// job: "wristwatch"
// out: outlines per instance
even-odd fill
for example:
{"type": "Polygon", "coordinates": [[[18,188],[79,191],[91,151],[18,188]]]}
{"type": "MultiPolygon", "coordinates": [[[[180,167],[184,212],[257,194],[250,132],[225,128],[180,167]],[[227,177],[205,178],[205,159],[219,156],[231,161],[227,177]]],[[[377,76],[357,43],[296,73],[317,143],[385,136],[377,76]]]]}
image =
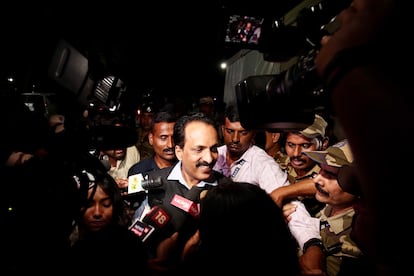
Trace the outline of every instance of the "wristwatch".
{"type": "Polygon", "coordinates": [[[316,238],[312,238],[310,239],[304,243],[303,248],[303,253],[305,253],[307,249],[311,246],[317,246],[324,252],[325,252],[325,248],[321,239],[316,238]]]}

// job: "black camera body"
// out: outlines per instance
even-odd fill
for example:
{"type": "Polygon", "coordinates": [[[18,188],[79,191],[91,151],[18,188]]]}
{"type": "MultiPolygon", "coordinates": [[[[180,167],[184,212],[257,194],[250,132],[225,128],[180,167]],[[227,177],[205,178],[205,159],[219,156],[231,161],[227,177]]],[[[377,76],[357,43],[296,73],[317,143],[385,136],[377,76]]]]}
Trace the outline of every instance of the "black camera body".
{"type": "Polygon", "coordinates": [[[317,51],[313,49],[306,55],[299,57],[298,62],[281,74],[273,75],[265,75],[251,76],[241,81],[235,86],[237,102],[237,107],[241,123],[245,129],[271,130],[275,131],[288,130],[301,130],[312,124],[315,112],[326,109],[329,103],[326,91],[316,72],[314,60],[317,51]]]}
{"type": "Polygon", "coordinates": [[[301,130],[313,123],[315,113],[327,111],[331,112],[329,96],[324,85],[316,72],[315,59],[320,46],[319,42],[323,35],[333,32],[335,30],[325,31],[337,25],[334,19],[343,8],[350,4],[350,0],[334,0],[330,1],[322,0],[317,4],[302,10],[296,19],[296,26],[287,26],[277,20],[264,20],[262,27],[262,34],[259,40],[258,50],[263,53],[264,59],[271,62],[282,62],[296,57],[298,61],[287,70],[277,75],[266,75],[250,76],[236,84],[235,88],[237,105],[241,123],[244,128],[251,129],[280,131],[301,130]]]}

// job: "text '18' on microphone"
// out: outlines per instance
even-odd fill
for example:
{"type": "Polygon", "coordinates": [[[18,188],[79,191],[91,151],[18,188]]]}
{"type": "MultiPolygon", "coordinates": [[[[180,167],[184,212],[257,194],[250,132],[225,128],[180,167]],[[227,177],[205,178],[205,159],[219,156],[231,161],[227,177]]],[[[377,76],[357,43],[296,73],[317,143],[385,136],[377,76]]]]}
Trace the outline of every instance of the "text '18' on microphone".
{"type": "Polygon", "coordinates": [[[163,240],[171,236],[175,232],[179,232],[178,240],[178,244],[183,245],[196,231],[198,227],[199,211],[199,203],[200,192],[203,190],[198,187],[193,187],[186,195],[185,197],[177,194],[174,194],[170,202],[152,207],[150,211],[145,215],[143,219],[135,222],[130,228],[134,233],[140,237],[151,250],[155,251],[158,244],[163,240]]]}
{"type": "Polygon", "coordinates": [[[171,215],[161,204],[156,206],[152,207],[142,220],[137,220],[128,228],[133,232],[140,238],[149,249],[150,253],[152,250],[154,255],[158,244],[163,240],[171,236],[175,231],[173,224],[171,222],[171,215]]]}

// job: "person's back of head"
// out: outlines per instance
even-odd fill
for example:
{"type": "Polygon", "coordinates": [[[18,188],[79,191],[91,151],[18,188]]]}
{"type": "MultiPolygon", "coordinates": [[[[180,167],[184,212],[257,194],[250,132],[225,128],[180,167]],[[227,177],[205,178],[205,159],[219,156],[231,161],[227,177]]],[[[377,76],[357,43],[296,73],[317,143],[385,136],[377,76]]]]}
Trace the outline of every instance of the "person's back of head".
{"type": "Polygon", "coordinates": [[[243,182],[230,182],[221,184],[209,190],[206,195],[201,201],[200,210],[200,253],[203,258],[212,262],[208,264],[210,271],[242,272],[250,271],[263,272],[267,273],[273,269],[277,275],[297,275],[299,270],[296,247],[296,243],[292,237],[283,216],[282,211],[273,201],[265,191],[258,186],[243,182]]]}

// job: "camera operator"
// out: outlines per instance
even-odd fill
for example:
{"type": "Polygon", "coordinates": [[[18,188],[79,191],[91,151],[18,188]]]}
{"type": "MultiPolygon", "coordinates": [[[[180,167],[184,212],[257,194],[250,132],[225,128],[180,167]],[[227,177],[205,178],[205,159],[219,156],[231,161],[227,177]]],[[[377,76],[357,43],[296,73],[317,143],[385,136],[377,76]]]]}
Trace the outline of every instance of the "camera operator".
{"type": "MultiPolygon", "coordinates": [[[[322,46],[316,59],[317,71],[323,78],[330,92],[333,107],[353,150],[357,172],[361,185],[364,206],[358,206],[351,236],[375,266],[377,275],[403,275],[403,271],[411,268],[411,264],[397,254],[411,247],[405,242],[396,242],[395,238],[402,235],[401,228],[396,226],[390,219],[394,217],[392,206],[398,206],[399,217],[411,217],[412,206],[409,200],[401,199],[401,189],[390,187],[395,183],[407,183],[407,176],[403,173],[412,170],[412,164],[408,162],[390,162],[390,160],[405,160],[414,153],[411,146],[395,149],[384,149],[385,146],[397,140],[400,145],[407,143],[407,134],[414,129],[413,97],[412,84],[413,69],[410,65],[403,70],[398,70],[401,61],[412,65],[413,40],[406,35],[410,33],[412,24],[407,22],[411,16],[412,11],[404,1],[370,0],[354,0],[351,5],[339,14],[340,28],[330,37],[322,38],[322,46]],[[398,37],[398,41],[391,38],[398,37]],[[376,134],[381,130],[381,135],[376,134]],[[378,149],[383,149],[380,154],[378,149]]],[[[404,241],[411,241],[408,236],[404,241]]]]}

